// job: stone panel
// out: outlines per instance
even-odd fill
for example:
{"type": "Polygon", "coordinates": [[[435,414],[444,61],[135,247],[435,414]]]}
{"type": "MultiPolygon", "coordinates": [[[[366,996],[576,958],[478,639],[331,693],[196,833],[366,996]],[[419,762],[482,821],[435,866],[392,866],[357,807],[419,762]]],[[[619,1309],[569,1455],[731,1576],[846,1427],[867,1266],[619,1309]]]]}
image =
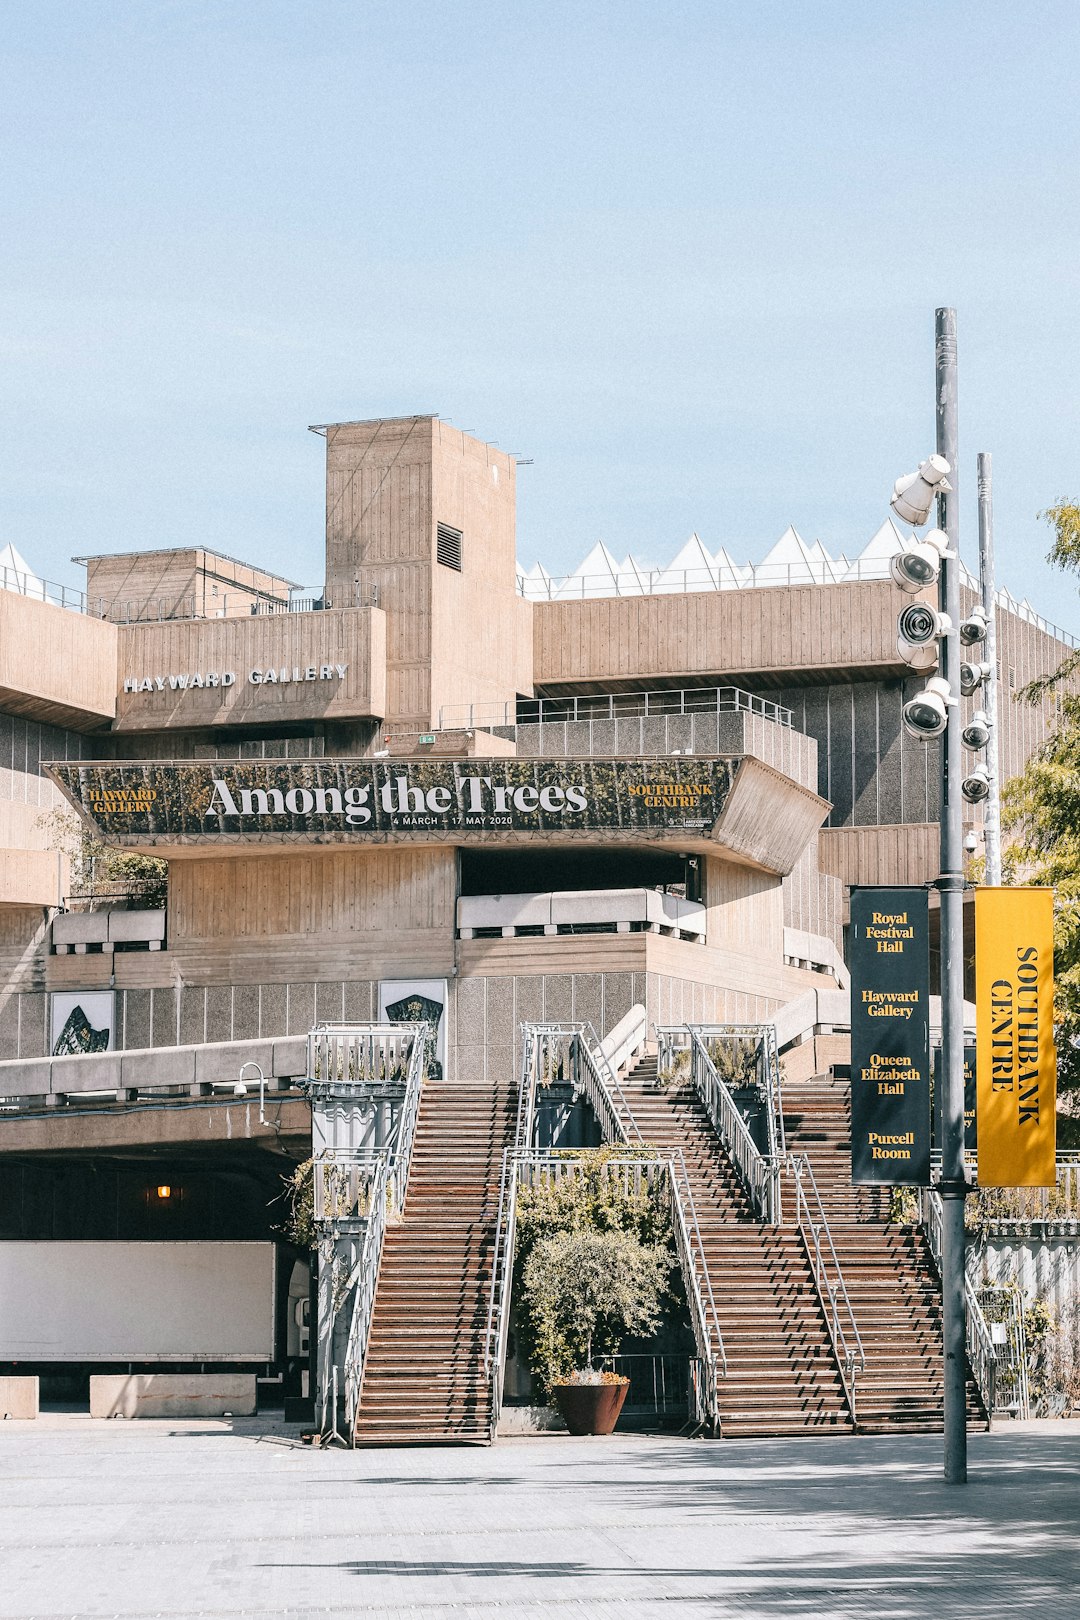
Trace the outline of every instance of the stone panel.
{"type": "MultiPolygon", "coordinates": [[[[152,1044],[151,1033],[151,991],[132,989],[123,993],[123,1008],[122,1031],[123,1046],[127,1049],[149,1048],[152,1044]]],[[[229,1039],[227,1034],[218,1038],[229,1039]]]]}
{"type": "Polygon", "coordinates": [[[603,976],[604,1001],[602,1018],[603,1026],[602,1034],[606,1035],[629,1011],[633,1003],[633,974],[626,972],[610,972],[603,976]]]}
{"type": "Polygon", "coordinates": [[[374,1016],[374,987],[371,981],[347,981],[344,985],[344,1020],[350,1022],[371,1022],[374,1016]]]}
{"type": "Polygon", "coordinates": [[[288,1031],[288,1020],[287,1007],[288,995],[287,986],[280,984],[265,984],[260,987],[259,1034],[260,1038],[270,1038],[287,1035],[288,1031]]]}
{"type": "Polygon", "coordinates": [[[183,986],[180,991],[180,1045],[194,1045],[203,1043],[206,1038],[205,1024],[206,1020],[206,992],[204,987],[194,986],[183,986]]]}
{"type": "Polygon", "coordinates": [[[485,988],[487,981],[482,978],[467,977],[458,980],[456,990],[456,1043],[459,1047],[481,1045],[485,1037],[485,988]]]}
{"type": "Polygon", "coordinates": [[[236,984],[233,990],[233,1030],[231,1038],[235,1040],[253,1040],[259,1038],[259,986],[255,984],[236,984]]]}
{"type": "Polygon", "coordinates": [[[603,1011],[603,993],[602,976],[598,974],[574,974],[573,979],[573,1019],[580,1022],[589,1021],[599,1033],[601,1027],[603,1011]]]}
{"type": "Polygon", "coordinates": [[[573,989],[572,974],[557,974],[544,976],[544,1022],[568,1022],[573,1020],[573,989]]]}
{"type": "Polygon", "coordinates": [[[151,993],[151,1045],[155,1047],[175,1046],[176,1042],[177,1028],[177,990],[172,987],[154,989],[151,993]]]}
{"type": "Polygon", "coordinates": [[[512,1048],[514,1037],[514,989],[513,980],[509,978],[490,978],[486,980],[485,1040],[490,1047],[512,1048]]]}
{"type": "Polygon", "coordinates": [[[208,986],[207,991],[206,1040],[211,1043],[232,1040],[232,989],[228,986],[208,986]]]}
{"type": "Polygon", "coordinates": [[[343,1021],[343,985],[339,980],[331,983],[320,983],[316,985],[315,1016],[315,1023],[343,1021]]]}
{"type": "Polygon", "coordinates": [[[315,984],[290,984],[288,996],[288,1034],[307,1034],[315,1020],[315,984]]]}

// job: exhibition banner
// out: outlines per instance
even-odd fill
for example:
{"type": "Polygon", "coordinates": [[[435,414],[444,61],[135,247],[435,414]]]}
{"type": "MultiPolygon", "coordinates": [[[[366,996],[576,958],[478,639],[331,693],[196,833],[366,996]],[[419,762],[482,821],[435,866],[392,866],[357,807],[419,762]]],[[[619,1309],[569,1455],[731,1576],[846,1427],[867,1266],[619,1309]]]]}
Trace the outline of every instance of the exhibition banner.
{"type": "MultiPolygon", "coordinates": [[[[977,1089],[976,1082],[977,1050],[974,1045],[964,1044],[964,1086],[965,1152],[974,1153],[977,1148],[977,1089]]],[[[941,1119],[942,1078],[942,1047],[936,1043],[933,1049],[934,1098],[933,1103],[933,1146],[940,1148],[942,1144],[941,1119]]]]}
{"type": "Polygon", "coordinates": [[[982,1187],[1054,1186],[1056,1182],[1056,1057],[1053,1026],[1053,890],[1044,888],[978,888],[975,892],[978,1130],[978,1180],[982,1187]]]}
{"type": "Polygon", "coordinates": [[[454,839],[543,836],[547,841],[579,835],[591,838],[670,837],[684,842],[710,840],[730,793],[740,759],[660,757],[629,760],[488,758],[452,759],[380,758],[178,762],[56,763],[49,769],[66,795],[103,839],[133,843],[259,840],[319,842],[454,839]]]}
{"type": "Polygon", "coordinates": [[[931,1140],[930,1093],[928,896],[923,888],[852,887],[850,905],[852,1179],[854,1183],[929,1185],[931,1140]]]}

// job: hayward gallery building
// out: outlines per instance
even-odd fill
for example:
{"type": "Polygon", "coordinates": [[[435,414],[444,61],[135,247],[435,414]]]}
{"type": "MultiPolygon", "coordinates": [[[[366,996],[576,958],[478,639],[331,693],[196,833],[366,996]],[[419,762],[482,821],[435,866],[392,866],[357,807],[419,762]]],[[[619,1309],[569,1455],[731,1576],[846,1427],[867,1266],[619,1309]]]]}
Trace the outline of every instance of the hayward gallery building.
{"type": "MultiPolygon", "coordinates": [[[[384,1243],[359,1410],[361,1439],[483,1438],[491,1419],[488,1305],[504,1147],[511,1146],[528,1026],[573,1024],[604,1043],[649,1139],[701,1150],[730,1178],[731,1156],[698,1100],[659,1118],[646,1072],[665,1031],[712,1025],[765,1028],[780,1054],[789,1148],[803,1129],[835,1231],[852,1226],[847,1283],[873,1388],[874,1295],[858,1306],[861,1276],[892,1279],[933,1330],[932,1270],[915,1234],[888,1230],[880,1200],[842,1185],[846,985],[844,926],[848,884],[926,884],[937,874],[937,753],[904,733],[900,706],[917,684],[896,651],[899,597],[887,564],[901,537],[886,523],[857,559],[834,559],[790,530],[753,569],[692,539],[668,566],[616,560],[601,546],[566,580],[516,561],[515,459],[431,416],[326,426],[326,551],[315,591],[201,547],[87,557],[84,591],[57,593],[8,556],[0,572],[0,1149],[0,1375],[40,1374],[70,1395],[91,1375],[223,1377],[248,1372],[295,1389],[309,1334],[306,1255],[282,1238],[282,1175],[312,1154],[312,1029],[428,1019],[437,1025],[405,1208],[384,1243]],[[167,861],[164,909],[95,880],[93,897],[75,894],[54,811],[76,816],[100,841],[167,861]],[[153,1316],[164,1275],[183,1307],[172,1327],[153,1316]],[[136,1320],[120,1330],[114,1258],[136,1320]],[[446,1210],[475,1194],[456,1229],[446,1210]],[[439,1315],[440,1286],[459,1302],[439,1315]]],[[[700,1260],[725,1338],[721,1431],[771,1432],[852,1418],[812,1275],[799,1349],[761,1369],[740,1361],[739,1309],[767,1335],[760,1296],[739,1297],[725,1221],[763,1257],[757,1281],[806,1264],[797,1237],[721,1200],[712,1219],[707,1177],[694,1189],[700,1260]]],[[[1002,776],[1016,773],[1045,734],[1049,711],[1010,698],[1067,652],[1067,638],[1002,591],[998,609],[1002,776]]],[[[895,1345],[881,1348],[880,1422],[933,1422],[939,1393],[895,1345]]],[[[577,1084],[561,1117],[564,1142],[600,1139],[577,1084]]],[[[314,1103],[318,1147],[347,1105],[314,1103]]],[[[394,1120],[393,1087],[370,1099],[369,1117],[394,1120]]]]}

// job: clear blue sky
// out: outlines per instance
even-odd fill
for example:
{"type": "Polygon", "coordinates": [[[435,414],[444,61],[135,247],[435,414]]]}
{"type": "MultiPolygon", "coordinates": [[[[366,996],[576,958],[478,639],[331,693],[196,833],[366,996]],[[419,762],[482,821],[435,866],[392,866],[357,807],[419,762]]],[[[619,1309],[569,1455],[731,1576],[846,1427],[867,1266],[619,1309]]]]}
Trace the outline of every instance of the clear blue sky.
{"type": "Polygon", "coordinates": [[[0,51],[0,531],[46,576],[74,582],[73,553],[201,542],[318,584],[322,551],[322,444],[307,423],[434,411],[536,461],[520,471],[519,555],[564,572],[596,541],[666,562],[693,530],[742,559],[758,560],[788,522],[835,550],[856,551],[884,518],[892,480],[933,447],[933,307],[959,308],[965,555],[975,557],[974,453],[994,451],[1000,578],[1066,627],[1080,632],[1078,594],[1042,564],[1049,535],[1035,513],[1061,496],[1080,498],[1078,117],[1075,91],[1080,15],[1075,3],[655,3],[375,3],[7,2],[0,51]]]}

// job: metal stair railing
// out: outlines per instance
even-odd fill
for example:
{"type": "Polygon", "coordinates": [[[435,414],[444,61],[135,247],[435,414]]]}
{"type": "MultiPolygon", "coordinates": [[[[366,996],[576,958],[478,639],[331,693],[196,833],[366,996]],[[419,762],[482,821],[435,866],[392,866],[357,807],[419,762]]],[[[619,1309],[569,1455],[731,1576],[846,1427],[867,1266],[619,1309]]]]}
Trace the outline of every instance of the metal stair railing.
{"type": "Polygon", "coordinates": [[[321,1083],[336,1085],[393,1082],[403,1073],[405,1089],[401,1110],[388,1143],[367,1153],[346,1155],[330,1153],[314,1161],[314,1216],[321,1233],[320,1256],[338,1265],[337,1242],[342,1233],[363,1222],[359,1253],[345,1282],[333,1277],[329,1330],[333,1377],[323,1378],[319,1393],[320,1430],[338,1436],[337,1366],[332,1354],[335,1323],[340,1312],[352,1301],[342,1368],[347,1443],[353,1446],[383,1244],[390,1213],[404,1209],[430,1038],[430,1025],[406,1026],[321,1026],[309,1036],[309,1057],[312,1043],[321,1040],[321,1083]],[[332,1393],[332,1421],[327,1422],[332,1393]],[[330,1068],[338,1078],[326,1078],[330,1068]]]}
{"type": "MultiPolygon", "coordinates": [[[[523,1166],[543,1156],[550,1165],[560,1162],[559,1150],[532,1149],[537,1088],[560,1072],[588,1098],[607,1142],[641,1145],[641,1134],[617,1077],[590,1022],[522,1025],[523,1040],[515,1148],[504,1152],[500,1184],[499,1209],[485,1342],[486,1373],[492,1391],[491,1436],[494,1440],[501,1411],[503,1372],[509,1328],[516,1235],[517,1193],[523,1166]]],[[[693,1196],[681,1150],[664,1156],[657,1150],[656,1157],[668,1163],[668,1184],[674,1230],[702,1372],[693,1385],[701,1410],[697,1415],[699,1423],[717,1426],[717,1384],[720,1366],[726,1373],[726,1357],[693,1196]]]]}
{"type": "Polygon", "coordinates": [[[805,1155],[785,1154],[784,1163],[794,1182],[796,1222],[804,1241],[816,1289],[824,1314],[852,1420],[857,1423],[856,1402],[857,1377],[865,1371],[866,1359],[854,1312],[809,1158],[805,1155]]]}
{"type": "Polygon", "coordinates": [[[699,1037],[708,1052],[710,1043],[723,1041],[731,1043],[744,1061],[751,1061],[755,1070],[755,1082],[766,1099],[767,1156],[785,1152],[786,1147],[775,1024],[705,1023],[695,1022],[682,1026],[670,1026],[664,1033],[677,1036],[681,1029],[688,1029],[699,1037]]]}
{"type": "Polygon", "coordinates": [[[763,1155],[754,1141],[736,1100],[718,1073],[698,1026],[657,1026],[662,1062],[666,1061],[675,1074],[679,1071],[678,1051],[689,1051],[689,1077],[722,1144],[732,1160],[749,1196],[754,1214],[766,1224],[777,1225],[781,1219],[780,1154],[763,1155]]]}
{"type": "MultiPolygon", "coordinates": [[[[995,1410],[997,1359],[991,1333],[980,1304],[976,1288],[970,1276],[965,1271],[965,1291],[967,1324],[966,1347],[969,1366],[988,1416],[995,1410]]],[[[940,1278],[941,1269],[943,1207],[941,1196],[934,1188],[921,1188],[920,1193],[921,1216],[931,1256],[940,1278]]]]}

